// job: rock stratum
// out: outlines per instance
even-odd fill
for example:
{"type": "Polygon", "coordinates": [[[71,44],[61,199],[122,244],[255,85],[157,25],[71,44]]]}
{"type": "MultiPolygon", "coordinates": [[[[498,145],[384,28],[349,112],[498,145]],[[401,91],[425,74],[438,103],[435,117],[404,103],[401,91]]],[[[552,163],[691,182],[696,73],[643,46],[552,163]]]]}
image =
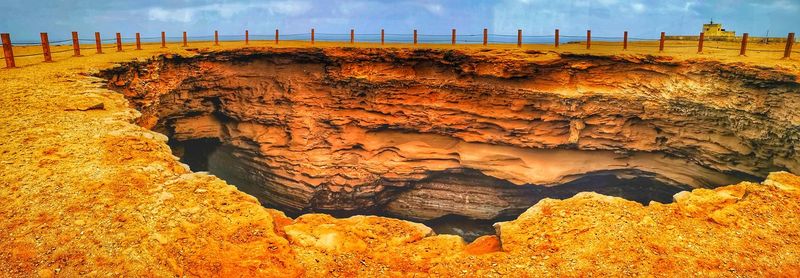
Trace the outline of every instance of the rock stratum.
{"type": "MultiPolygon", "coordinates": [[[[342,61],[379,57],[437,57],[448,52],[403,50],[258,48],[192,52],[176,47],[81,57],[1,72],[0,101],[12,106],[0,110],[0,134],[7,135],[0,152],[0,276],[18,277],[91,276],[405,277],[686,276],[800,277],[800,177],[787,172],[765,173],[779,168],[796,172],[794,161],[798,64],[793,60],[777,66],[640,56],[602,57],[506,50],[463,49],[450,54],[480,62],[455,64],[465,67],[453,83],[529,84],[517,74],[545,77],[548,67],[595,73],[578,78],[549,78],[577,86],[554,86],[547,90],[497,86],[497,90],[526,97],[522,104],[493,112],[475,113],[509,100],[480,90],[455,89],[439,97],[471,95],[481,101],[437,101],[430,86],[420,90],[418,102],[404,106],[406,117],[431,117],[427,123],[402,122],[391,106],[374,99],[365,105],[384,105],[384,113],[361,111],[365,104],[350,103],[355,109],[288,117],[290,111],[319,112],[313,104],[338,99],[320,97],[315,89],[301,105],[276,106],[277,101],[240,102],[235,114],[220,109],[226,98],[245,98],[248,88],[233,89],[226,77],[209,82],[202,73],[243,77],[241,66],[253,65],[253,79],[262,80],[271,66],[288,67],[300,56],[324,60],[325,74],[341,72],[342,61]],[[321,169],[322,173],[287,180],[285,188],[310,189],[312,193],[276,194],[276,198],[325,194],[336,196],[346,204],[373,205],[382,199],[375,197],[360,198],[326,193],[337,185],[357,191],[371,180],[398,185],[385,206],[425,202],[424,190],[450,192],[446,187],[458,186],[480,192],[502,192],[513,186],[527,190],[587,185],[585,179],[572,176],[596,172],[612,154],[635,163],[604,170],[616,176],[650,176],[667,184],[703,187],[744,176],[765,177],[760,183],[743,182],[711,189],[699,188],[677,193],[672,203],[642,203],[586,192],[564,200],[542,199],[513,220],[496,224],[497,233],[468,243],[456,235],[436,235],[422,224],[376,216],[333,217],[325,214],[305,214],[292,219],[212,175],[191,172],[172,155],[167,136],[147,129],[152,128],[177,139],[178,121],[187,121],[184,139],[213,138],[220,140],[219,163],[227,158],[280,162],[282,172],[264,178],[288,177],[297,169],[321,169]],[[326,175],[344,169],[324,167],[333,161],[310,150],[304,156],[292,140],[329,136],[323,142],[351,142],[331,131],[334,127],[355,129],[367,144],[339,154],[361,156],[352,173],[368,172],[376,146],[395,145],[382,160],[394,166],[362,177],[326,175]],[[601,153],[585,171],[572,171],[567,163],[536,175],[518,169],[536,162],[524,150],[533,150],[561,162],[562,154],[601,153]],[[298,133],[275,127],[294,126],[293,118],[310,121],[298,127],[317,127],[316,118],[351,119],[298,133]],[[418,170],[413,155],[429,158],[444,153],[448,156],[418,170]],[[369,126],[377,117],[396,126],[429,126],[421,130],[369,126]],[[505,149],[521,160],[484,158],[487,152],[495,155],[505,149]],[[271,141],[267,150],[255,149],[267,138],[286,138],[286,142],[271,141]],[[162,54],[168,56],[115,67],[119,63],[162,54]],[[279,131],[260,136],[249,134],[266,126],[279,131]],[[527,64],[533,72],[501,70],[527,64]],[[267,119],[287,115],[283,121],[257,122],[257,118],[267,119]],[[630,66],[630,74],[617,69],[618,63],[630,66]],[[393,177],[400,169],[409,169],[406,177],[393,177]],[[126,96],[106,89],[108,81],[126,96]],[[663,166],[642,158],[658,156],[663,166]],[[666,139],[647,138],[644,134],[662,134],[666,139]],[[198,89],[176,89],[195,82],[198,89]],[[513,137],[506,132],[526,132],[531,133],[513,137]],[[111,76],[109,81],[89,75],[111,76]],[[553,125],[548,134],[542,124],[553,125]],[[515,122],[523,128],[506,128],[515,122]],[[458,106],[450,111],[438,106],[458,106]]],[[[397,88],[382,101],[411,97],[397,88]]],[[[356,77],[345,79],[368,88],[378,83],[356,77]]],[[[438,73],[419,69],[419,83],[438,73]]],[[[436,210],[428,208],[415,212],[422,218],[436,210]]],[[[374,196],[392,193],[374,186],[374,196]]],[[[262,98],[274,90],[261,87],[262,98]]],[[[319,147],[323,155],[333,148],[319,147]]],[[[314,79],[295,77],[299,83],[314,79]]],[[[419,58],[420,63],[440,61],[419,58]]]]}
{"type": "Polygon", "coordinates": [[[706,188],[764,178],[770,171],[800,171],[797,152],[800,99],[796,77],[779,70],[723,64],[711,61],[677,61],[653,57],[601,57],[534,52],[503,56],[442,50],[352,49],[241,50],[190,57],[172,57],[130,64],[104,72],[112,89],[122,92],[143,115],[138,124],[165,133],[178,142],[207,138],[221,142],[222,147],[211,155],[210,171],[236,184],[250,184],[248,192],[269,205],[296,212],[314,211],[368,213],[381,210],[407,219],[427,220],[453,214],[482,219],[517,215],[543,197],[558,195],[558,189],[603,182],[596,177],[612,175],[624,180],[642,176],[663,187],[673,187],[672,194],[686,188],[706,188]],[[551,187],[545,194],[533,187],[551,187]]]}

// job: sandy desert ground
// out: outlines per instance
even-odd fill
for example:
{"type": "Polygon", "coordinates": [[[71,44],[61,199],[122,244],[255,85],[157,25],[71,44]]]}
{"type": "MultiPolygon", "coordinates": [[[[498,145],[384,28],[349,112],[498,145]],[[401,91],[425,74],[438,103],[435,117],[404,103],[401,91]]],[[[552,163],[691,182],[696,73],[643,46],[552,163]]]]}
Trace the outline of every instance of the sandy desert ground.
{"type": "MultiPolygon", "coordinates": [[[[117,52],[109,47],[103,55],[86,48],[83,57],[71,57],[71,51],[55,54],[53,63],[42,63],[40,56],[17,58],[18,69],[0,69],[0,134],[4,135],[0,155],[0,276],[14,277],[93,276],[215,276],[324,277],[328,276],[399,277],[432,276],[486,277],[501,276],[521,277],[558,275],[567,276],[800,276],[800,177],[777,171],[761,184],[746,183],[679,194],[674,203],[646,205],[586,192],[566,200],[544,200],[513,221],[502,225],[502,234],[480,238],[471,244],[451,235],[431,235],[431,229],[416,223],[377,217],[355,217],[340,220],[321,214],[304,215],[292,220],[280,212],[264,208],[254,199],[212,175],[190,172],[173,157],[166,143],[166,137],[133,124],[140,113],[130,107],[122,95],[105,88],[105,81],[91,75],[122,62],[147,59],[155,55],[195,55],[196,51],[228,50],[245,47],[242,42],[222,42],[219,48],[208,42],[192,42],[187,50],[174,42],[164,49],[155,44],[144,44],[144,50],[117,52]]],[[[624,55],[663,55],[679,60],[702,59],[769,67],[797,77],[800,73],[800,53],[791,59],[780,59],[781,53],[750,51],[747,57],[738,57],[738,50],[712,49],[709,41],[703,54],[697,54],[693,42],[667,42],[667,51],[656,54],[654,44],[634,44],[624,55]]],[[[523,55],[528,50],[553,51],[553,46],[529,45],[519,49],[510,44],[484,49],[480,46],[423,45],[418,47],[452,48],[495,55],[523,55]]],[[[563,44],[557,51],[598,55],[621,55],[620,47],[597,44],[590,50],[579,44],[563,44]]],[[[766,46],[753,44],[750,49],[783,50],[783,44],[766,46]]],[[[281,42],[278,47],[308,47],[308,42],[281,42]]],[[[38,47],[14,48],[16,55],[41,51],[38,47]]],[[[275,47],[270,41],[253,41],[249,47],[275,47]]],[[[337,43],[316,43],[317,47],[348,47],[337,43]]],[[[379,47],[374,44],[358,43],[355,47],[379,47]]],[[[730,43],[723,46],[738,49],[738,44],[730,43]]],[[[71,48],[59,45],[54,51],[71,48]]]]}

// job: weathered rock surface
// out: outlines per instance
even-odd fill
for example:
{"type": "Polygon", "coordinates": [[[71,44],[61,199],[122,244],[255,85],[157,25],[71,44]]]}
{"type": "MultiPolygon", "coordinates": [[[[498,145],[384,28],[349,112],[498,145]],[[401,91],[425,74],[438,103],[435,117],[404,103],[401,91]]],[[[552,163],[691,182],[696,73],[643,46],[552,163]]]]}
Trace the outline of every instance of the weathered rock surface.
{"type": "MultiPolygon", "coordinates": [[[[262,207],[256,200],[215,177],[202,173],[189,173],[173,156],[164,136],[131,123],[140,116],[120,94],[101,88],[107,81],[84,75],[113,64],[167,52],[192,55],[178,45],[168,49],[158,48],[84,56],[1,71],[0,101],[10,106],[0,110],[0,134],[6,135],[0,147],[0,231],[0,277],[67,277],[92,276],[157,277],[183,276],[216,277],[244,276],[251,277],[550,277],[555,276],[800,277],[800,177],[784,172],[771,173],[762,184],[748,183],[708,190],[698,190],[678,195],[678,203],[645,205],[588,193],[561,201],[548,200],[517,219],[498,225],[501,235],[485,237],[468,245],[455,235],[425,235],[426,229],[418,224],[380,217],[333,218],[318,214],[289,219],[281,212],[262,207]],[[65,109],[100,100],[105,108],[82,111],[65,109]],[[313,240],[293,242],[286,233],[290,229],[295,237],[313,240]]],[[[467,50],[471,55],[526,56],[523,50],[467,50]]],[[[800,73],[797,61],[777,61],[785,66],[794,74],[800,73]]],[[[221,47],[236,47],[231,41],[221,47]]]]}
{"type": "Polygon", "coordinates": [[[800,254],[795,250],[800,244],[800,234],[795,223],[800,207],[799,199],[800,179],[790,173],[776,172],[762,184],[746,182],[714,189],[699,189],[677,193],[675,203],[643,205],[623,199],[586,192],[565,200],[546,199],[533,206],[515,220],[496,224],[497,236],[486,236],[466,245],[460,238],[449,235],[422,236],[430,231],[408,222],[385,218],[359,216],[343,219],[317,214],[304,215],[285,228],[306,275],[313,276],[339,275],[368,277],[429,275],[439,277],[458,275],[481,277],[605,276],[623,274],[635,276],[659,275],[668,276],[794,276],[800,273],[800,254]],[[726,223],[721,223],[714,215],[725,215],[726,223]]]}
{"type": "MultiPolygon", "coordinates": [[[[201,55],[190,58],[174,57],[130,64],[105,72],[112,88],[121,91],[143,114],[139,124],[171,135],[176,140],[215,138],[222,142],[228,158],[216,163],[218,169],[261,187],[250,193],[266,203],[297,211],[367,211],[381,207],[394,214],[415,219],[428,219],[452,213],[487,219],[498,216],[503,206],[517,212],[535,203],[524,197],[524,187],[488,187],[469,192],[487,208],[475,211],[457,186],[451,192],[430,190],[421,198],[410,198],[430,175],[456,169],[475,170],[489,177],[519,185],[557,186],[601,173],[644,174],[661,183],[678,186],[711,187],[764,177],[770,171],[786,169],[800,172],[797,155],[800,96],[796,77],[779,71],[748,66],[695,61],[673,62],[667,58],[599,57],[534,52],[501,57],[453,50],[338,49],[244,50],[201,55]],[[435,208],[437,201],[449,209],[435,208]]],[[[454,186],[470,181],[450,181],[454,186]]]]}

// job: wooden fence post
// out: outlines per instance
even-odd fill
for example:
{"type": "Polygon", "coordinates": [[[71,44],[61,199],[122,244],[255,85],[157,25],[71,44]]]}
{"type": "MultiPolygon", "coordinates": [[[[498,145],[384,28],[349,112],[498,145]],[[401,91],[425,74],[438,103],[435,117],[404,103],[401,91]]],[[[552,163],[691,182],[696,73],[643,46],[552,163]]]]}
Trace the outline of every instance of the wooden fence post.
{"type": "Polygon", "coordinates": [[[275,43],[276,45],[279,44],[279,29],[276,29],[275,32],[275,43]]]}
{"type": "Polygon", "coordinates": [[[623,48],[623,50],[627,50],[628,44],[628,31],[624,31],[623,48]]]}
{"type": "Polygon", "coordinates": [[[245,30],[245,44],[248,45],[249,45],[249,30],[245,30]]]}
{"type": "Polygon", "coordinates": [[[555,41],[554,39],[555,48],[558,48],[559,46],[559,29],[555,29],[555,41]]]}
{"type": "Polygon", "coordinates": [[[381,45],[384,45],[385,43],[385,38],[384,40],[385,36],[384,29],[381,29],[381,45]]]}
{"type": "Polygon", "coordinates": [[[749,36],[749,34],[748,33],[744,33],[742,39],[740,51],[740,56],[745,56],[746,54],[747,41],[749,36]]]}
{"type": "Polygon", "coordinates": [[[138,33],[135,33],[135,40],[136,50],[141,50],[140,33],[136,32],[138,33]]]}
{"type": "Polygon", "coordinates": [[[520,29],[518,29],[517,40],[517,47],[520,48],[521,48],[522,44],[522,30],[520,29]]]}
{"type": "Polygon", "coordinates": [[[116,38],[117,52],[122,52],[122,44],[121,35],[120,33],[116,33],[116,38]]]}
{"type": "Polygon", "coordinates": [[[417,38],[417,31],[415,28],[413,31],[413,45],[416,46],[418,41],[417,38]]]}
{"type": "Polygon", "coordinates": [[[161,33],[161,48],[166,48],[166,38],[165,33],[163,30],[161,33]]]}
{"type": "Polygon", "coordinates": [[[313,45],[315,42],[315,30],[313,27],[311,30],[311,44],[313,45]]]}
{"type": "Polygon", "coordinates": [[[217,46],[219,45],[219,41],[218,32],[216,29],[214,32],[214,45],[217,46]]]}
{"type": "Polygon", "coordinates": [[[102,47],[102,43],[101,39],[100,34],[99,32],[95,32],[95,36],[96,48],[97,54],[103,54],[102,47]]]}
{"type": "Polygon", "coordinates": [[[795,33],[789,33],[788,36],[785,49],[784,56],[783,58],[786,59],[790,58],[791,53],[795,38],[795,33]]]}
{"type": "Polygon", "coordinates": [[[73,31],[72,34],[72,41],[73,47],[74,57],[80,57],[81,55],[80,50],[80,46],[77,32],[73,31]]]}
{"type": "Polygon", "coordinates": [[[42,48],[43,48],[44,62],[52,62],[52,58],[51,53],[48,36],[48,34],[44,32],[43,32],[41,33],[40,33],[42,48]]]}
{"type": "Polygon", "coordinates": [[[660,35],[659,48],[659,52],[663,52],[664,48],[665,36],[665,32],[661,32],[660,35]]]}
{"type": "Polygon", "coordinates": [[[354,29],[351,29],[350,32],[350,44],[354,44],[354,29]]]}
{"type": "Polygon", "coordinates": [[[586,49],[590,49],[591,43],[591,30],[587,30],[587,40],[586,49]]]}
{"type": "Polygon", "coordinates": [[[489,29],[485,28],[483,30],[483,46],[487,46],[488,42],[488,30],[489,29]]]}
{"type": "Polygon", "coordinates": [[[12,46],[10,38],[10,34],[6,33],[2,33],[0,36],[2,42],[4,54],[6,64],[6,68],[13,68],[15,67],[15,63],[12,46]]]}
{"type": "Polygon", "coordinates": [[[704,32],[701,32],[699,37],[698,46],[698,53],[702,53],[703,51],[704,36],[704,32]]]}
{"type": "Polygon", "coordinates": [[[183,34],[183,46],[186,47],[188,46],[187,36],[187,32],[184,31],[183,34]]]}
{"type": "Polygon", "coordinates": [[[452,29],[452,33],[451,42],[452,45],[456,45],[456,29],[452,29]]]}

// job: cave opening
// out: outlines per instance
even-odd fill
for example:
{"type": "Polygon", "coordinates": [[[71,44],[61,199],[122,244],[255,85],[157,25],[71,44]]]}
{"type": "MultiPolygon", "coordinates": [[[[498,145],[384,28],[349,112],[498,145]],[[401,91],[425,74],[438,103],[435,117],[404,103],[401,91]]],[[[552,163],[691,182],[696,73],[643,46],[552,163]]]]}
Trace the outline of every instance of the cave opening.
{"type": "MultiPolygon", "coordinates": [[[[567,183],[554,186],[517,185],[505,180],[489,176],[473,169],[450,169],[433,174],[429,177],[419,181],[402,192],[392,201],[378,207],[356,210],[309,209],[300,211],[269,201],[269,197],[259,198],[264,206],[284,211],[291,217],[296,217],[304,213],[320,212],[342,217],[364,214],[384,216],[420,222],[430,227],[438,234],[456,234],[470,242],[480,236],[495,234],[494,223],[513,220],[526,209],[545,198],[558,199],[567,199],[579,193],[588,191],[621,198],[647,205],[652,201],[663,203],[670,203],[674,194],[684,190],[691,190],[690,186],[664,182],[659,180],[654,174],[638,171],[601,171],[583,176],[567,183]],[[447,187],[469,185],[480,190],[466,188],[452,199],[469,198],[489,194],[501,194],[502,198],[509,201],[509,205],[504,207],[496,204],[482,204],[478,201],[473,201],[475,206],[485,205],[485,208],[478,207],[474,209],[491,209],[490,217],[475,217],[475,215],[463,215],[456,211],[433,217],[429,217],[404,213],[402,206],[391,211],[386,208],[401,200],[412,200],[430,195],[436,190],[448,190],[447,187]]],[[[194,172],[203,171],[208,172],[226,181],[246,193],[256,197],[264,196],[264,186],[253,181],[238,171],[231,171],[229,166],[238,163],[234,154],[235,148],[225,145],[215,138],[200,138],[180,141],[171,138],[169,144],[174,154],[194,172]]]]}
{"type": "MultiPolygon", "coordinates": [[[[494,234],[493,223],[513,219],[543,198],[566,199],[586,190],[646,204],[652,201],[670,203],[675,192],[760,180],[769,172],[800,167],[785,146],[794,146],[795,132],[769,118],[753,117],[753,111],[724,109],[703,101],[676,97],[659,98],[663,93],[701,90],[704,95],[718,95],[717,88],[701,85],[713,82],[732,83],[731,75],[719,74],[700,81],[675,77],[673,64],[642,65],[628,61],[580,57],[561,58],[554,63],[498,63],[482,56],[466,55],[457,61],[441,62],[432,49],[397,55],[396,50],[354,49],[306,52],[298,49],[277,53],[267,50],[203,54],[196,57],[168,58],[123,66],[103,73],[113,89],[121,92],[142,115],[139,125],[168,134],[173,152],[194,171],[207,171],[259,200],[266,207],[276,208],[293,217],[317,211],[339,217],[361,214],[388,216],[426,224],[439,233],[460,235],[469,240],[483,234],[494,234]],[[778,138],[767,138],[773,134],[791,134],[778,138]],[[566,67],[579,73],[564,74],[566,67]]],[[[733,92],[763,93],[734,82],[733,92]]]]}
{"type": "Polygon", "coordinates": [[[191,171],[196,172],[202,171],[207,172],[209,171],[209,162],[212,155],[221,145],[220,140],[213,138],[203,138],[180,141],[170,138],[168,143],[174,155],[180,158],[180,162],[188,165],[191,171]]]}
{"type": "Polygon", "coordinates": [[[417,183],[413,189],[400,194],[399,200],[409,195],[430,196],[432,191],[441,190],[456,184],[470,184],[478,188],[495,188],[483,194],[500,194],[509,204],[480,203],[480,198],[473,198],[483,193],[464,188],[461,194],[454,199],[472,196],[476,205],[483,205],[492,209],[491,217],[476,218],[463,215],[468,208],[457,208],[458,204],[449,204],[453,209],[447,214],[431,219],[425,220],[413,215],[389,213],[388,217],[407,218],[424,223],[440,234],[456,234],[470,241],[480,236],[495,234],[493,223],[513,220],[523,212],[543,199],[567,199],[581,192],[594,192],[605,195],[618,197],[645,205],[651,202],[670,203],[674,194],[684,190],[692,190],[690,186],[665,182],[660,180],[652,173],[637,171],[601,171],[585,175],[572,181],[555,186],[517,185],[505,180],[492,177],[473,169],[452,169],[447,171],[443,171],[417,183]]]}

